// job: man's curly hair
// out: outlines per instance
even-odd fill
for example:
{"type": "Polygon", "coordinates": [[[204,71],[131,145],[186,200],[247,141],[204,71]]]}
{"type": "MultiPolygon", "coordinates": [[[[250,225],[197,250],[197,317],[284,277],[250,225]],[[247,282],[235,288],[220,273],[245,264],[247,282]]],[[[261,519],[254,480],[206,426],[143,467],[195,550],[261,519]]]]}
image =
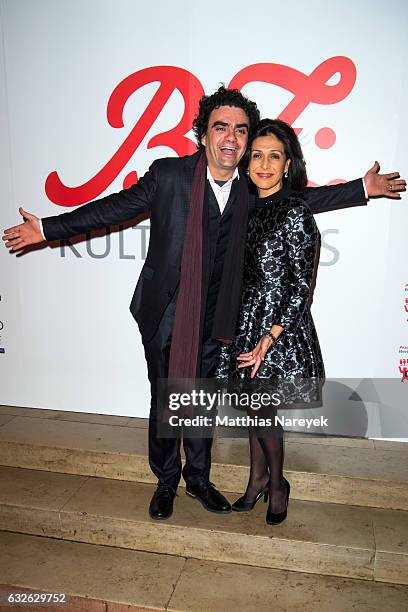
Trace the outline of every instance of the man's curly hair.
{"type": "Polygon", "coordinates": [[[201,139],[206,134],[210,115],[213,110],[222,106],[227,106],[240,108],[247,114],[249,121],[249,136],[250,138],[256,126],[260,120],[260,114],[255,102],[251,101],[236,89],[227,89],[223,84],[216,92],[209,96],[203,96],[199,103],[199,112],[193,122],[193,130],[196,140],[198,148],[202,148],[201,139]]]}

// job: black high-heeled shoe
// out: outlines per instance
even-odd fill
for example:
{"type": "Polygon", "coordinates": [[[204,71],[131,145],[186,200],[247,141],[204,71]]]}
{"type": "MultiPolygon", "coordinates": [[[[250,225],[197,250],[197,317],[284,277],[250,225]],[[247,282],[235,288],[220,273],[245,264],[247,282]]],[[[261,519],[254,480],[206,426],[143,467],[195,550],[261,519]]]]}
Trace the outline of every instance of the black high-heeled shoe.
{"type": "Polygon", "coordinates": [[[268,499],[269,495],[269,488],[267,485],[265,488],[258,492],[253,501],[247,501],[244,495],[235,501],[232,505],[232,510],[238,512],[247,512],[251,511],[262,496],[264,497],[264,502],[266,503],[268,499]]]}
{"type": "Polygon", "coordinates": [[[268,508],[266,516],[266,523],[271,525],[275,525],[279,524],[285,520],[287,516],[287,512],[290,492],[290,485],[288,481],[284,478],[286,485],[287,492],[286,493],[286,509],[279,513],[274,513],[268,508]]]}

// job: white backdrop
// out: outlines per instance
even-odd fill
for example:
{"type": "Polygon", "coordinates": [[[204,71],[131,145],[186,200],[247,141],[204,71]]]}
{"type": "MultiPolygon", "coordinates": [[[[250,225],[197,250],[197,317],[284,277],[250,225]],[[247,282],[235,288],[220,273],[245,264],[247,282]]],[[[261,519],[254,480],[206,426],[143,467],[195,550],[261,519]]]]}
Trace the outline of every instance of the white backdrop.
{"type": "MultiPolygon", "coordinates": [[[[148,67],[171,66],[189,71],[208,94],[251,64],[272,63],[291,68],[276,85],[277,68],[266,70],[271,82],[254,81],[243,86],[243,92],[257,101],[263,116],[278,116],[292,100],[293,69],[308,76],[324,61],[343,55],[355,66],[356,80],[347,96],[331,104],[312,103],[307,85],[304,108],[293,124],[300,132],[310,180],[323,185],[336,178],[350,179],[362,176],[375,159],[382,161],[382,171],[398,170],[408,177],[406,110],[408,106],[407,50],[408,8],[404,0],[357,2],[349,0],[301,3],[289,0],[281,5],[266,4],[253,8],[244,0],[207,0],[206,4],[184,0],[144,3],[131,0],[0,0],[1,19],[0,88],[1,151],[0,156],[1,228],[17,223],[19,204],[42,217],[70,210],[52,202],[45,188],[46,178],[55,170],[66,187],[79,187],[94,177],[116,153],[146,109],[160,84],[154,80],[132,93],[124,105],[123,127],[114,127],[107,122],[106,108],[111,94],[123,79],[148,67]],[[315,136],[325,126],[336,132],[335,143],[329,149],[317,146],[315,136]]],[[[44,247],[17,258],[0,248],[1,295],[0,308],[0,403],[124,415],[144,416],[148,414],[148,386],[140,336],[127,308],[143,261],[144,240],[148,235],[148,219],[140,228],[110,235],[110,245],[104,236],[74,245],[76,250],[44,247]]],[[[399,377],[403,359],[408,359],[408,317],[404,305],[407,294],[407,198],[399,202],[378,200],[365,207],[320,215],[317,220],[324,239],[313,313],[321,341],[328,377],[399,377]]],[[[135,151],[107,184],[101,195],[121,189],[125,177],[135,169],[141,176],[155,158],[177,154],[166,145],[146,147],[151,138],[176,126],[184,111],[182,94],[175,90],[135,151]]],[[[342,77],[334,73],[327,84],[334,86],[342,77]]]]}

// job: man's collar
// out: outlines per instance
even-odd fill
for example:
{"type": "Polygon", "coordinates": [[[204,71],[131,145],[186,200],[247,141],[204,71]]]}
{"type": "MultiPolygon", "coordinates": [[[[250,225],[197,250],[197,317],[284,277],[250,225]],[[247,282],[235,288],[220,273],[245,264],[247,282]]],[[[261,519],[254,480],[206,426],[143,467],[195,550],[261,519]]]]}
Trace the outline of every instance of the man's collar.
{"type": "MultiPolygon", "coordinates": [[[[238,177],[239,179],[239,175],[238,168],[236,167],[233,174],[231,178],[224,182],[227,183],[228,181],[232,181],[231,182],[236,178],[238,177]]],[[[210,182],[215,183],[215,179],[212,176],[209,168],[207,165],[207,178],[210,182]]]]}

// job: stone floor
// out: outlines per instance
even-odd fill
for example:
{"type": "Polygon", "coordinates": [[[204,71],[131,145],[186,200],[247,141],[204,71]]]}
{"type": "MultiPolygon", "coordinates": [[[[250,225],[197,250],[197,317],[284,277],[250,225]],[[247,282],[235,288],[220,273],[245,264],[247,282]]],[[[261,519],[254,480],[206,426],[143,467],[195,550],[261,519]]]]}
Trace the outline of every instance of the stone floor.
{"type": "MultiPolygon", "coordinates": [[[[271,528],[264,523],[264,505],[259,503],[251,514],[221,516],[207,513],[180,488],[171,520],[163,522],[151,521],[146,511],[154,482],[147,463],[146,419],[0,406],[0,530],[0,611],[20,608],[5,606],[6,592],[24,589],[46,592],[66,592],[70,598],[68,606],[55,605],[55,610],[113,612],[159,610],[190,611],[245,611],[260,610],[314,612],[408,610],[408,443],[291,434],[287,436],[285,472],[292,485],[288,519],[282,525],[271,528]]],[[[248,473],[247,440],[220,438],[214,442],[212,478],[231,500],[243,490],[248,473]]],[[[25,606],[20,609],[50,612],[51,607],[25,606]]]]}
{"type": "MultiPolygon", "coordinates": [[[[353,609],[364,612],[405,612],[408,608],[408,587],[368,581],[316,575],[194,559],[168,555],[162,555],[11,533],[0,532],[0,544],[2,551],[0,562],[1,582],[17,587],[31,588],[37,591],[64,592],[81,599],[72,603],[78,607],[55,607],[55,611],[122,612],[122,605],[136,606],[136,610],[158,610],[202,612],[255,612],[270,610],[276,612],[349,612],[353,609]]],[[[32,607],[36,612],[42,608],[32,607]]],[[[43,610],[50,612],[49,606],[43,610]]],[[[14,608],[4,608],[5,612],[14,608]]]]}
{"type": "MultiPolygon", "coordinates": [[[[0,406],[0,464],[26,468],[144,482],[155,482],[147,461],[146,419],[0,406]]],[[[408,472],[407,468],[408,444],[352,438],[328,438],[289,433],[286,440],[285,471],[291,483],[291,498],[408,510],[408,472]]],[[[214,441],[212,457],[212,478],[222,490],[233,492],[244,490],[248,475],[248,445],[246,439],[219,438],[214,441]]]]}

